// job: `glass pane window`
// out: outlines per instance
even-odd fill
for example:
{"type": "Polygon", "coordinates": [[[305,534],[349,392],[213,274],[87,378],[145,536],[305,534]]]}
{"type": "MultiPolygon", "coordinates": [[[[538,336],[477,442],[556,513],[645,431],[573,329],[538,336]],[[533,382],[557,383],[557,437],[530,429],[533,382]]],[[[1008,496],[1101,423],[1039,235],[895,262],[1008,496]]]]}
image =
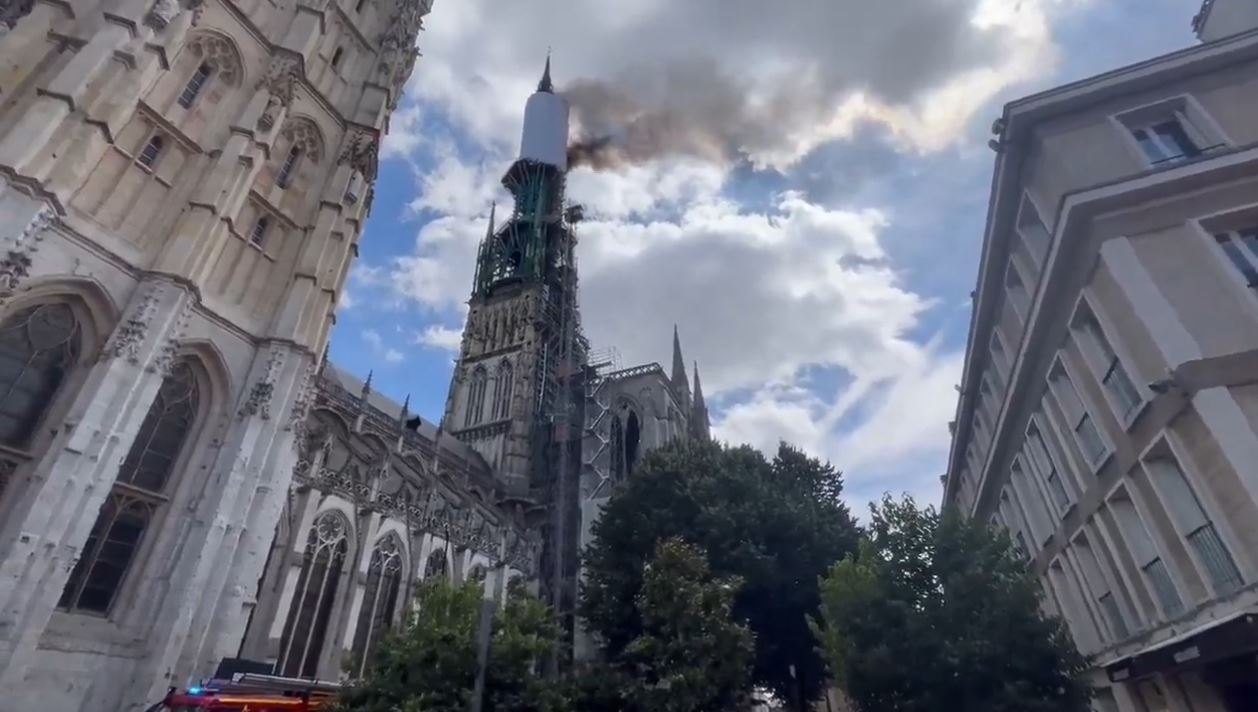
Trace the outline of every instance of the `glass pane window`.
{"type": "Polygon", "coordinates": [[[464,426],[469,427],[479,424],[483,420],[484,403],[487,386],[487,373],[484,368],[478,366],[473,372],[468,390],[467,408],[464,426]]]}
{"type": "Polygon", "coordinates": [[[28,444],[68,372],[78,360],[82,335],[79,323],[70,305],[60,303],[34,306],[13,314],[0,323],[0,443],[12,447],[22,448],[28,444]]]}
{"type": "Polygon", "coordinates": [[[1051,236],[1033,203],[1024,197],[1018,218],[1018,231],[1027,245],[1028,249],[1038,262],[1042,262],[1046,255],[1051,242],[1051,236]]]}
{"type": "Polygon", "coordinates": [[[1116,600],[1112,593],[1108,592],[1098,598],[1098,603],[1106,618],[1116,641],[1126,640],[1130,636],[1130,632],[1116,600]]]}
{"type": "Polygon", "coordinates": [[[509,361],[503,360],[499,367],[495,383],[493,419],[503,419],[508,417],[510,413],[511,398],[513,390],[513,370],[509,361]]]}
{"type": "Polygon", "coordinates": [[[1064,368],[1059,363],[1050,377],[1050,387],[1088,463],[1095,466],[1107,451],[1107,447],[1095,423],[1085,408],[1064,368]]]}
{"type": "Polygon", "coordinates": [[[106,500],[84,546],[81,556],[72,571],[58,604],[61,609],[107,614],[138,549],[156,504],[142,498],[115,491],[106,500]]]}
{"type": "Polygon", "coordinates": [[[181,360],[173,367],[170,376],[163,380],[156,397],[141,425],[135,440],[119,472],[117,481],[152,492],[162,492],[166,484],[197,414],[200,396],[196,377],[188,363],[181,360]]]}
{"type": "Polygon", "coordinates": [[[287,188],[291,181],[292,176],[301,158],[302,152],[300,146],[295,146],[290,149],[280,170],[276,179],[276,184],[282,188],[287,188]]]}
{"type": "Polygon", "coordinates": [[[1013,264],[1010,264],[1006,270],[1005,283],[1008,296],[1020,318],[1025,319],[1027,315],[1027,309],[1029,305],[1029,296],[1025,285],[1013,264]]]}
{"type": "Polygon", "coordinates": [[[178,103],[181,107],[186,109],[191,107],[209,79],[212,73],[212,68],[207,64],[202,63],[196,70],[185,86],[178,99],[178,103]]]}
{"type": "Polygon", "coordinates": [[[1147,126],[1131,129],[1132,133],[1151,164],[1155,165],[1200,156],[1201,150],[1190,137],[1178,117],[1172,117],[1147,126]]]}
{"type": "Polygon", "coordinates": [[[385,632],[391,628],[400,592],[402,572],[401,547],[396,537],[390,535],[381,541],[372,552],[363,599],[355,632],[354,655],[359,664],[358,672],[361,677],[364,673],[373,653],[385,632]]]}
{"type": "Polygon", "coordinates": [[[158,135],[153,135],[141,151],[136,160],[137,164],[145,168],[153,169],[162,151],[164,143],[162,137],[158,135]]]}
{"type": "Polygon", "coordinates": [[[1213,524],[1207,524],[1188,534],[1187,539],[1201,561],[1217,593],[1221,595],[1233,592],[1241,587],[1243,580],[1235,563],[1213,524]]]}
{"type": "Polygon", "coordinates": [[[280,674],[291,677],[316,677],[348,547],[348,523],[336,512],[325,512],[316,519],[308,537],[301,570],[290,606],[280,646],[280,657],[276,668],[280,674]]]}
{"type": "Polygon", "coordinates": [[[1143,565],[1142,570],[1163,611],[1168,617],[1177,615],[1183,611],[1183,604],[1168,570],[1164,562],[1160,558],[1156,558],[1143,565]]]}
{"type": "Polygon", "coordinates": [[[250,235],[250,242],[259,247],[264,246],[269,230],[270,220],[268,216],[260,216],[256,221],[250,235]]]}
{"type": "Polygon", "coordinates": [[[430,553],[425,565],[424,575],[424,579],[428,580],[439,577],[445,577],[447,573],[447,560],[445,551],[439,548],[434,550],[430,553]]]}
{"type": "Polygon", "coordinates": [[[1094,314],[1086,310],[1077,318],[1075,326],[1080,336],[1081,345],[1121,418],[1125,421],[1144,401],[1139,392],[1111,345],[1094,314]]]}
{"type": "Polygon", "coordinates": [[[1047,446],[1038,427],[1033,424],[1028,430],[1027,437],[1028,443],[1027,447],[1029,458],[1032,464],[1042,476],[1057,506],[1063,510],[1071,503],[1071,497],[1065,486],[1060,473],[1048,451],[1047,446]]]}
{"type": "Polygon", "coordinates": [[[1236,232],[1224,233],[1215,235],[1216,241],[1225,256],[1242,277],[1250,288],[1258,288],[1258,227],[1236,232]]]}

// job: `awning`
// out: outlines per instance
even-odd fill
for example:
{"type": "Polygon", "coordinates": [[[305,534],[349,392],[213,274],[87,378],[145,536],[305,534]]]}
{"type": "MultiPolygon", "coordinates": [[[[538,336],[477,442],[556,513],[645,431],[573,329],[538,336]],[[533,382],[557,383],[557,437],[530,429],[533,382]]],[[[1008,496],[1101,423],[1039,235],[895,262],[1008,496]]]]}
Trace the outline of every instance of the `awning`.
{"type": "Polygon", "coordinates": [[[1248,653],[1258,651],[1258,613],[1242,611],[1226,617],[1209,621],[1166,640],[1154,644],[1104,665],[1111,682],[1119,682],[1171,671],[1182,667],[1195,666],[1248,653]]]}

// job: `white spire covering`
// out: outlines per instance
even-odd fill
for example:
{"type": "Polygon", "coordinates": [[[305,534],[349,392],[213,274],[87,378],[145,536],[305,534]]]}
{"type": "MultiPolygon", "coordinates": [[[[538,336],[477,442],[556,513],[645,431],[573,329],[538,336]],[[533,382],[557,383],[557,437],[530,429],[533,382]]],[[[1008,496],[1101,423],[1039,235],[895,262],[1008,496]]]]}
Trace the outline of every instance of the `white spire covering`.
{"type": "Polygon", "coordinates": [[[569,119],[569,105],[563,97],[548,90],[550,63],[548,58],[542,86],[527,101],[523,125],[520,159],[532,160],[551,165],[563,170],[567,170],[567,154],[569,119]]]}

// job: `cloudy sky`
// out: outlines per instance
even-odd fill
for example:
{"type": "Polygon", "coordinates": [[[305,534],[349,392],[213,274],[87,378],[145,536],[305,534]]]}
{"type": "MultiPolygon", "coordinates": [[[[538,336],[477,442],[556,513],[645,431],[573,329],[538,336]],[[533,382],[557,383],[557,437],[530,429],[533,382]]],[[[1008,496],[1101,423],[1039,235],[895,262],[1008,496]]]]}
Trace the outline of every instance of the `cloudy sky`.
{"type": "Polygon", "coordinates": [[[605,170],[576,169],[569,179],[569,198],[586,206],[579,250],[583,323],[595,349],[615,349],[623,366],[670,359],[672,324],[679,325],[686,358],[698,361],[718,437],[771,449],[784,438],[844,469],[850,497],[857,506],[887,490],[937,501],[962,358],[993,157],[985,141],[1005,101],[1191,44],[1189,22],[1200,0],[651,0],[437,0],[419,41],[422,54],[385,144],[374,208],[331,342],[333,361],[361,376],[373,369],[377,388],[398,399],[408,394],[420,415],[439,419],[464,317],[476,250],[492,201],[508,202],[498,180],[518,149],[522,110],[550,46],[556,83],[574,102],[574,133],[615,133],[625,160],[605,170]]]}

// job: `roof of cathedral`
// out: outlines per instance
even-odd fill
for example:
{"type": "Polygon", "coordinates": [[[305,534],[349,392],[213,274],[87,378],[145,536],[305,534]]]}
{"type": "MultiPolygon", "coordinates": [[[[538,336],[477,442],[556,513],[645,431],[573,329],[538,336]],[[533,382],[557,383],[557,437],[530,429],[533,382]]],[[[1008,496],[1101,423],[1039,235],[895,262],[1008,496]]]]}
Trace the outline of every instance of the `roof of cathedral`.
{"type": "MultiPolygon", "coordinates": [[[[364,381],[332,363],[326,362],[323,371],[324,376],[352,394],[360,394],[364,386],[364,381]]],[[[402,404],[386,396],[373,388],[368,392],[367,403],[389,417],[396,419],[401,416],[403,409],[402,404]]],[[[446,434],[441,440],[440,444],[442,449],[464,459],[484,459],[469,446],[461,441],[446,434]]],[[[420,417],[420,423],[414,431],[430,442],[436,440],[437,424],[428,418],[408,411],[410,417],[420,417]]]]}

